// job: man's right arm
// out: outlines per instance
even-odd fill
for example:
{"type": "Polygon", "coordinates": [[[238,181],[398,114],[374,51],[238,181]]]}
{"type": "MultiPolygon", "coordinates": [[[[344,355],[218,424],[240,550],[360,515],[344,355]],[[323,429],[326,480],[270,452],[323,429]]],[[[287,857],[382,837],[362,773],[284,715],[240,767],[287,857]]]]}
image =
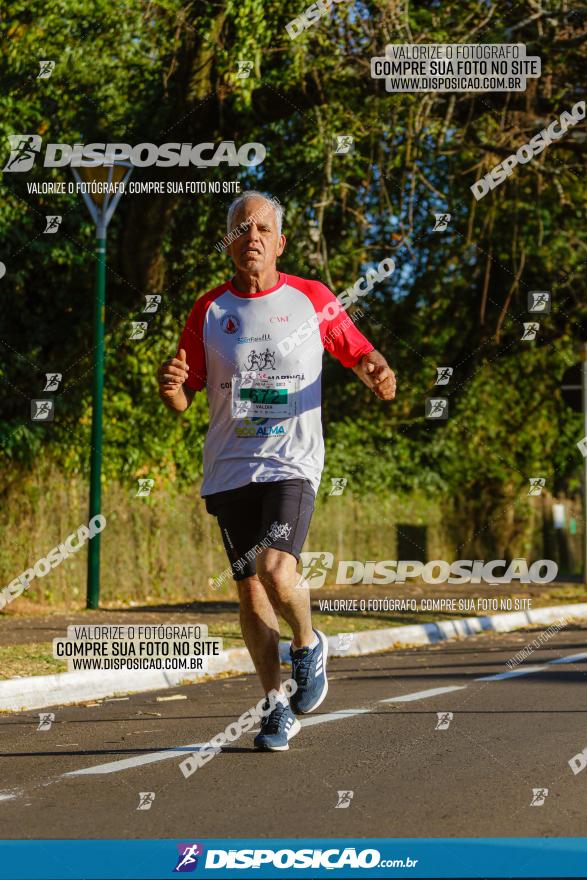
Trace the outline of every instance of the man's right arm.
{"type": "Polygon", "coordinates": [[[185,350],[181,347],[177,357],[171,358],[162,364],[158,371],[157,375],[159,386],[159,396],[167,407],[176,412],[184,412],[191,404],[195,395],[196,391],[188,387],[185,383],[188,377],[189,368],[187,363],[185,350]]]}

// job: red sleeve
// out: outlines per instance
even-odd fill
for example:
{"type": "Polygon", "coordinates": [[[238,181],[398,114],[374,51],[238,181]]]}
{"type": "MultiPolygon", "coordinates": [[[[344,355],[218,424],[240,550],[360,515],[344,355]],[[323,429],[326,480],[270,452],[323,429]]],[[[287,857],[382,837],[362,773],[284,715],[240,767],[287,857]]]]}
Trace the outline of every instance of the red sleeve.
{"type": "Polygon", "coordinates": [[[343,309],[338,300],[330,290],[321,282],[288,276],[288,283],[305,294],[311,301],[317,314],[321,316],[319,327],[324,349],[334,356],[346,367],[354,367],[364,355],[374,350],[374,346],[369,341],[357,328],[348,313],[343,309]]]}
{"type": "Polygon", "coordinates": [[[207,373],[204,334],[204,324],[207,311],[211,303],[222,293],[226,290],[226,284],[209,291],[197,300],[192,309],[181,334],[178,344],[178,352],[180,348],[185,349],[188,367],[188,378],[185,384],[193,391],[202,390],[206,384],[207,373]]]}

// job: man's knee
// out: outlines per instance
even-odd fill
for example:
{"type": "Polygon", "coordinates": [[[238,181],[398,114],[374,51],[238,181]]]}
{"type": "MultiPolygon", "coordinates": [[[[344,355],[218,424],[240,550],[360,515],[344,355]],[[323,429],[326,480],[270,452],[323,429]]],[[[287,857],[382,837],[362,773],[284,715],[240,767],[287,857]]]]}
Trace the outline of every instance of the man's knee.
{"type": "Polygon", "coordinates": [[[254,601],[258,594],[265,593],[265,589],[258,575],[253,575],[236,581],[237,590],[241,603],[246,602],[254,601]]]}
{"type": "Polygon", "coordinates": [[[284,590],[288,590],[296,577],[296,559],[291,554],[270,548],[259,556],[257,562],[257,569],[260,580],[267,589],[273,590],[278,593],[284,590]]]}

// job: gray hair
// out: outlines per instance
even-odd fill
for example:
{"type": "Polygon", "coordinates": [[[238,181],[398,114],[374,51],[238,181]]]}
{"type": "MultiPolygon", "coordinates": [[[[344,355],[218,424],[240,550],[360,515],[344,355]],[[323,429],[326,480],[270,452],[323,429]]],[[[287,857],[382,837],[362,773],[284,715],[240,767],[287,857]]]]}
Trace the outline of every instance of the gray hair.
{"type": "MultiPolygon", "coordinates": [[[[284,213],[284,209],[278,199],[266,193],[254,190],[249,190],[242,193],[230,204],[227,216],[227,231],[229,234],[232,230],[232,222],[235,214],[239,209],[248,199],[256,197],[261,198],[269,202],[274,211],[278,231],[278,235],[281,235],[284,213]]],[[[255,219],[255,213],[251,215],[255,219]]],[[[255,212],[260,215],[261,212],[255,212]]]]}

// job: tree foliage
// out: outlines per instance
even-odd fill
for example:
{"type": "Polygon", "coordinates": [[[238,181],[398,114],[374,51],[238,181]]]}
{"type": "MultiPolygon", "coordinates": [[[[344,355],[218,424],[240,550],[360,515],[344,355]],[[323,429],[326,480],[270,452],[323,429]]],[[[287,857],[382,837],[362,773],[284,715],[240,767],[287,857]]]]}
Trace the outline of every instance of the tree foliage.
{"type": "MultiPolygon", "coordinates": [[[[377,404],[349,371],[330,361],[325,368],[324,416],[331,472],[351,474],[354,489],[422,489],[473,500],[485,492],[499,505],[521,493],[530,476],[543,474],[559,486],[574,479],[579,462],[580,422],[560,402],[560,377],[584,336],[584,133],[573,129],[477,203],[469,186],[580,98],[585,23],[563,3],[425,2],[410,5],[387,0],[341,4],[292,41],[284,28],[293,11],[274,0],[108,3],[102,0],[13,1],[1,24],[4,40],[1,133],[38,132],[45,142],[262,142],[268,157],[258,169],[135,169],[134,180],[233,180],[274,193],[285,206],[288,244],[280,266],[285,272],[319,278],[338,292],[353,283],[368,266],[393,253],[398,268],[366,301],[359,326],[385,354],[398,375],[398,399],[391,407],[377,404]],[[383,54],[386,43],[523,42],[542,59],[542,76],[520,93],[386,93],[383,82],[370,77],[370,56],[383,54]],[[435,393],[436,366],[452,366],[449,421],[434,425],[424,418],[424,400],[435,393]],[[552,290],[553,308],[534,343],[521,340],[529,290],[552,290]],[[331,140],[339,133],[355,137],[355,152],[335,156],[331,140]],[[433,213],[450,212],[449,230],[433,233],[433,213]],[[40,59],[57,61],[51,79],[36,79],[40,59]],[[238,78],[238,60],[253,62],[249,78],[238,78]]],[[[186,418],[174,420],[156,399],[155,368],[174,348],[192,301],[232,273],[228,259],[213,248],[223,234],[229,195],[125,196],[109,231],[104,465],[106,478],[158,473],[168,479],[197,480],[206,425],[206,401],[199,399],[186,418]],[[148,292],[164,297],[143,341],[129,340],[130,320],[139,320],[148,292]]],[[[79,196],[30,195],[27,182],[67,179],[68,170],[37,167],[26,175],[4,174],[0,219],[6,276],[0,281],[4,388],[1,455],[32,468],[40,455],[51,457],[68,472],[87,469],[91,406],[93,227],[79,196]],[[53,424],[33,425],[29,419],[29,399],[40,394],[44,372],[63,372],[64,385],[53,424]],[[43,235],[45,214],[64,215],[58,235],[43,235]]]]}

